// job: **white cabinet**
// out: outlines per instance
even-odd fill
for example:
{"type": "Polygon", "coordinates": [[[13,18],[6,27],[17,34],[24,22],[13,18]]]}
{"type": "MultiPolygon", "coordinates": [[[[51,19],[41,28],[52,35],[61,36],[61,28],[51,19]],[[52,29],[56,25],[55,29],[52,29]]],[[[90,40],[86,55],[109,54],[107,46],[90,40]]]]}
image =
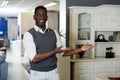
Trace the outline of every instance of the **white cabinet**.
{"type": "MultiPolygon", "coordinates": [[[[70,13],[70,32],[69,37],[70,39],[69,44],[72,49],[77,48],[83,45],[84,44],[90,44],[95,45],[95,48],[91,49],[93,50],[86,51],[84,57],[87,58],[93,58],[101,56],[105,57],[107,52],[106,48],[111,47],[113,47],[113,52],[114,50],[115,55],[120,55],[120,49],[119,51],[120,43],[120,11],[120,5],[104,5],[96,7],[91,7],[75,6],[69,7],[70,13]],[[100,40],[96,42],[97,39],[100,34],[102,34],[104,36],[105,40],[100,40]]],[[[71,57],[73,59],[79,58],[79,55],[77,54],[71,57]]]]}
{"type": "Polygon", "coordinates": [[[109,76],[114,74],[120,74],[120,68],[119,70],[120,64],[120,49],[120,21],[120,5],[101,5],[103,6],[91,7],[79,6],[75,6],[69,7],[70,13],[70,25],[69,44],[70,48],[74,49],[80,47],[84,44],[91,44],[96,46],[94,48],[90,50],[85,52],[83,58],[81,58],[80,59],[79,54],[74,54],[76,55],[71,56],[71,61],[78,60],[80,62],[77,62],[75,61],[73,65],[74,67],[72,68],[74,73],[74,80],[94,80],[94,77],[97,76],[109,76]],[[115,53],[115,58],[104,58],[106,57],[106,52],[107,52],[106,48],[108,48],[110,47],[114,48],[111,51],[115,53]],[[98,36],[101,34],[102,34],[104,38],[104,40],[98,40],[98,36]],[[116,58],[118,57],[119,57],[117,60],[116,58]]]}
{"type": "Polygon", "coordinates": [[[109,76],[107,77],[111,76],[120,75],[120,68],[119,70],[120,64],[120,59],[110,59],[106,60],[105,58],[103,59],[94,59],[80,60],[71,60],[71,62],[75,64],[72,65],[74,66],[73,69],[74,75],[73,76],[73,80],[93,80],[97,77],[102,77],[109,76]]]}

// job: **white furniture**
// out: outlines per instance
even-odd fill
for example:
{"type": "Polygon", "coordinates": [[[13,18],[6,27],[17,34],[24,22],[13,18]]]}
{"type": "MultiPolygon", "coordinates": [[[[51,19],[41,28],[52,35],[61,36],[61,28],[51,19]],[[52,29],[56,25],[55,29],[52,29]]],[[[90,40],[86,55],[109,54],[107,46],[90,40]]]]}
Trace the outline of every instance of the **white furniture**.
{"type": "Polygon", "coordinates": [[[91,44],[96,46],[91,50],[90,51],[86,51],[83,57],[84,58],[79,58],[79,55],[77,54],[71,56],[71,60],[72,76],[72,80],[94,80],[95,77],[106,76],[108,76],[116,74],[120,74],[120,69],[117,67],[120,67],[120,49],[119,51],[120,45],[120,9],[120,5],[100,5],[102,6],[93,7],[77,6],[73,6],[69,8],[70,10],[70,47],[74,49],[80,47],[84,44],[91,44]],[[105,49],[109,47],[113,47],[112,53],[113,51],[115,54],[115,58],[106,58],[105,59],[106,55],[107,50],[105,49]],[[100,34],[104,35],[105,39],[104,41],[100,40],[97,40],[99,34],[100,34]]]}
{"type": "Polygon", "coordinates": [[[103,77],[108,76],[108,77],[112,75],[119,75],[120,77],[120,69],[117,67],[120,67],[120,57],[118,57],[114,59],[110,58],[110,59],[103,58],[91,59],[77,59],[71,60],[71,61],[73,68],[73,72],[72,76],[73,74],[73,79],[71,80],[94,80],[94,79],[103,77]]]}

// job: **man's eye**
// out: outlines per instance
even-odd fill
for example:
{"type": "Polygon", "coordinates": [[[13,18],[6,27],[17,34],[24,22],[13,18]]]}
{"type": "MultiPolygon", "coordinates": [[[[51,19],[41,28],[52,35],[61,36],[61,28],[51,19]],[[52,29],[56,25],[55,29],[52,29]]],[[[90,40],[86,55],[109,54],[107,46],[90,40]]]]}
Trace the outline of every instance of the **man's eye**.
{"type": "Polygon", "coordinates": [[[38,17],[40,17],[40,15],[35,15],[38,17]]]}

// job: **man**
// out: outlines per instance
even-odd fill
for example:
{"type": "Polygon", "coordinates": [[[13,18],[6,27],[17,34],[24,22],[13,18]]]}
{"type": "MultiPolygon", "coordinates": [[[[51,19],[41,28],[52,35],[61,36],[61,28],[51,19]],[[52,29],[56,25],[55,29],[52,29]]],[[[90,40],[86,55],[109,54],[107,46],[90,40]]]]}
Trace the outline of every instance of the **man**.
{"type": "Polygon", "coordinates": [[[31,69],[30,71],[30,75],[29,79],[32,80],[59,80],[59,75],[57,71],[57,62],[56,53],[62,53],[64,54],[60,54],[64,56],[69,56],[79,52],[88,50],[92,48],[94,46],[89,45],[85,45],[81,47],[83,48],[74,49],[74,50],[63,49],[61,43],[58,33],[54,30],[51,29],[46,26],[47,16],[47,9],[43,6],[38,6],[35,8],[34,17],[33,15],[35,22],[35,26],[26,32],[24,35],[23,41],[24,47],[29,56],[31,61],[30,62],[31,69]]]}

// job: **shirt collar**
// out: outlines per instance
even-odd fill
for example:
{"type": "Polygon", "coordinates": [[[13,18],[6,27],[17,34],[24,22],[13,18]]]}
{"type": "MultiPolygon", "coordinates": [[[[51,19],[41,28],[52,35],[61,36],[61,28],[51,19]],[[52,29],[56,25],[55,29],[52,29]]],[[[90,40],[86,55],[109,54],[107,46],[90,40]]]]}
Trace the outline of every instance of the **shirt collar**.
{"type": "Polygon", "coordinates": [[[45,31],[41,31],[43,30],[36,25],[34,25],[34,29],[38,32],[38,31],[42,33],[46,33],[45,32],[48,28],[48,27],[47,25],[45,31]]]}

